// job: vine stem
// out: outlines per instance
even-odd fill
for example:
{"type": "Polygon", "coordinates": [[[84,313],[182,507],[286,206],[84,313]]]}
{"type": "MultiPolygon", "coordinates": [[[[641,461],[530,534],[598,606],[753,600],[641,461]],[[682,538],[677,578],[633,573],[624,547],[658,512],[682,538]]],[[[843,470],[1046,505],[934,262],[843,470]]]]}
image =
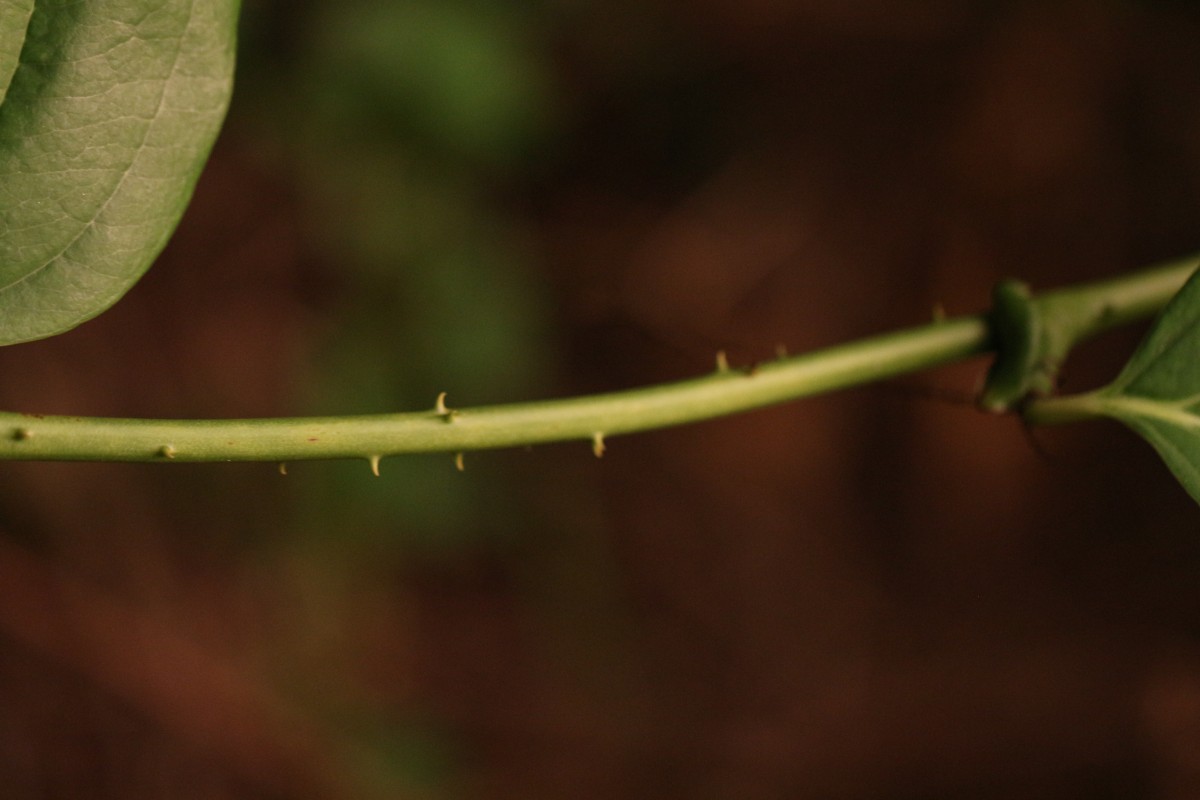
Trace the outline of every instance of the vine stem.
{"type": "MultiPolygon", "coordinates": [[[[590,442],[597,455],[602,454],[606,437],[679,425],[724,416],[925,369],[991,352],[995,343],[987,314],[945,320],[742,369],[731,368],[720,358],[715,372],[688,380],[619,392],[565,399],[461,409],[447,407],[444,394],[427,411],[359,416],[208,420],[166,420],[34,415],[0,411],[0,459],[172,462],[264,461],[273,462],[343,458],[366,458],[377,472],[380,457],[409,453],[466,451],[572,440],[590,442]]],[[[1193,258],[1111,280],[1062,289],[1034,298],[1046,311],[1089,320],[1078,326],[1077,339],[1147,316],[1164,306],[1196,267],[1193,258]]]]}

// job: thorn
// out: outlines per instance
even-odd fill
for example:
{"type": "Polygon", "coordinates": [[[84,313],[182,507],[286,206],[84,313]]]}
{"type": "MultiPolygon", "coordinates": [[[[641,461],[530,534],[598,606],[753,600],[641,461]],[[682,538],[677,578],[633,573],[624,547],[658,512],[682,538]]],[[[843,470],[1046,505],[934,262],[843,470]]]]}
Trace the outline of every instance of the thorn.
{"type": "Polygon", "coordinates": [[[606,447],[603,434],[599,432],[593,433],[592,442],[592,446],[593,452],[596,458],[602,458],[606,450],[606,447]]]}
{"type": "Polygon", "coordinates": [[[731,371],[726,351],[724,350],[718,350],[716,354],[716,368],[717,372],[722,373],[731,371]]]}
{"type": "Polygon", "coordinates": [[[437,415],[442,417],[447,422],[452,422],[459,411],[447,407],[445,401],[447,394],[446,392],[440,392],[436,401],[434,410],[437,415]]]}
{"type": "Polygon", "coordinates": [[[777,359],[783,360],[789,357],[787,347],[782,343],[777,343],[774,348],[774,352],[777,359]]]}
{"type": "Polygon", "coordinates": [[[18,441],[26,441],[33,437],[33,433],[29,428],[21,427],[14,430],[12,436],[13,440],[18,441]]]}
{"type": "Polygon", "coordinates": [[[946,310],[942,304],[939,302],[934,304],[932,311],[932,319],[934,323],[939,323],[944,322],[947,318],[946,310]]]}
{"type": "Polygon", "coordinates": [[[455,455],[455,466],[458,472],[465,472],[464,454],[461,451],[455,455]]]}
{"type": "Polygon", "coordinates": [[[371,470],[375,478],[380,476],[379,464],[380,466],[381,456],[377,455],[372,455],[368,457],[371,470]]]}
{"type": "Polygon", "coordinates": [[[278,471],[281,476],[285,476],[288,474],[287,467],[287,462],[280,462],[278,466],[278,471]]]}
{"type": "Polygon", "coordinates": [[[158,456],[168,459],[174,459],[177,453],[177,451],[174,446],[168,444],[161,447],[158,452],[158,456]]]}

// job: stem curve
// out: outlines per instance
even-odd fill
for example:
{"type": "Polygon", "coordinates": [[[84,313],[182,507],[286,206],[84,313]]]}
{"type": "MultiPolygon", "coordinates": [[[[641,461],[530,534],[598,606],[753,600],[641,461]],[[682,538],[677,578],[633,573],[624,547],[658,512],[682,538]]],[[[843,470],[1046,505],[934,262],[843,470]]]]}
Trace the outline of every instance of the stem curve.
{"type": "MultiPolygon", "coordinates": [[[[248,461],[281,462],[318,459],[365,458],[376,468],[380,457],[407,453],[464,451],[564,441],[590,442],[599,453],[607,437],[703,421],[934,367],[994,351],[995,339],[987,314],[948,319],[742,369],[724,368],[703,376],[672,383],[591,396],[462,409],[446,407],[444,395],[427,411],[357,416],[211,420],[169,420],[33,415],[0,411],[0,460],[132,461],[169,463],[248,461]]],[[[1044,313],[1073,315],[1072,342],[1156,312],[1169,300],[1196,267],[1192,258],[1115,279],[1063,289],[1032,298],[1044,313]]]]}

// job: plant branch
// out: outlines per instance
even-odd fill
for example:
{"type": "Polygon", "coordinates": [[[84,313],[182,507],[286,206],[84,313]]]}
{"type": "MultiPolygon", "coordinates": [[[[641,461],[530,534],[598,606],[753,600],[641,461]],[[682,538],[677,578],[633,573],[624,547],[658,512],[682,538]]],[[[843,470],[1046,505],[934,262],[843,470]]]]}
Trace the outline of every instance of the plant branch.
{"type": "MultiPolygon", "coordinates": [[[[737,413],[925,369],[991,352],[995,346],[988,315],[976,315],[945,320],[739,370],[719,364],[716,372],[689,380],[626,391],[576,398],[463,409],[446,408],[444,396],[428,411],[363,416],[212,420],[168,420],[49,416],[0,412],[0,459],[171,462],[232,461],[291,461],[340,458],[365,458],[377,472],[380,457],[406,453],[463,451],[573,440],[590,442],[600,455],[605,437],[668,427],[737,413]]],[[[1074,315],[1073,341],[1154,313],[1168,301],[1196,266],[1194,258],[1112,280],[1062,289],[1033,298],[1043,313],[1074,315]]]]}

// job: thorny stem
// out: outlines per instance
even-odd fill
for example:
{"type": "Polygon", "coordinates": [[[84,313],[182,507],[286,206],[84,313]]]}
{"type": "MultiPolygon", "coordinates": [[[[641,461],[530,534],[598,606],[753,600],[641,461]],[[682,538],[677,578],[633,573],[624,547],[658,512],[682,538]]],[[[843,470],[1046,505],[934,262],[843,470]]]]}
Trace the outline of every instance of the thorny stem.
{"type": "MultiPolygon", "coordinates": [[[[717,371],[694,379],[626,391],[567,399],[461,409],[447,407],[444,395],[427,411],[360,416],[211,420],[163,420],[31,415],[0,411],[0,459],[169,462],[240,461],[285,462],[316,459],[365,458],[376,472],[381,456],[436,451],[449,453],[560,441],[589,441],[597,455],[602,454],[606,437],[711,419],[942,365],[993,351],[994,344],[986,314],[945,320],[743,369],[730,368],[719,358],[717,371]]],[[[1080,317],[1077,340],[1154,313],[1169,300],[1195,268],[1196,259],[1187,259],[1113,280],[1062,289],[1034,298],[1046,311],[1080,317]]]]}

